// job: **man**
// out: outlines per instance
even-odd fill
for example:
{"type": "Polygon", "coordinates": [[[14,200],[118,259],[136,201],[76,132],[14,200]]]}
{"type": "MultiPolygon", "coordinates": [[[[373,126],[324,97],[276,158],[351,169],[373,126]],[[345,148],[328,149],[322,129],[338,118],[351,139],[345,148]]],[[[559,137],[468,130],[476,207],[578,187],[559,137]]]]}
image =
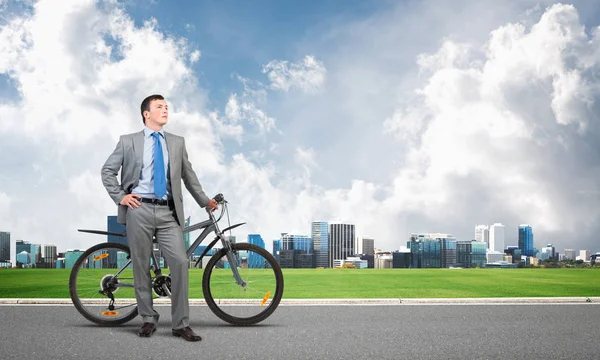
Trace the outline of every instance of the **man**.
{"type": "Polygon", "coordinates": [[[141,132],[121,136],[117,146],[104,165],[101,172],[104,186],[112,199],[118,206],[118,222],[126,225],[128,243],[130,247],[138,311],[143,323],[138,333],[141,337],[149,337],[156,331],[159,315],[153,308],[150,273],[149,272],[153,235],[157,241],[169,265],[171,280],[171,293],[172,334],[190,341],[198,341],[202,339],[189,326],[188,275],[187,262],[182,231],[185,225],[182,198],[181,180],[199,205],[213,211],[217,209],[217,201],[206,196],[188,159],[184,138],[162,131],[168,120],[168,105],[162,95],[151,95],[142,101],[141,112],[144,128],[141,132]],[[117,180],[117,174],[121,169],[121,184],[117,180]]]}

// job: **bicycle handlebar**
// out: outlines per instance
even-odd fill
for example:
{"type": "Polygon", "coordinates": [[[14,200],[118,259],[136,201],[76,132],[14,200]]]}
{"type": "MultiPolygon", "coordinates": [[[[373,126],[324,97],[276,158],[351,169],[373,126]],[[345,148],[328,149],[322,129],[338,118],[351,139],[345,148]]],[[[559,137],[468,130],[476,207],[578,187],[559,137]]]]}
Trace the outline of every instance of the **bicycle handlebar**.
{"type": "Polygon", "coordinates": [[[222,193],[220,193],[216,195],[213,198],[216,202],[220,204],[224,202],[225,201],[224,197],[222,193]]]}
{"type": "MultiPolygon", "coordinates": [[[[216,222],[220,221],[220,220],[224,214],[226,207],[227,202],[224,198],[223,194],[221,193],[216,194],[213,198],[217,203],[222,205],[221,209],[221,213],[215,221],[216,222]]],[[[205,209],[207,213],[208,213],[212,216],[212,211],[206,207],[205,209]]]]}

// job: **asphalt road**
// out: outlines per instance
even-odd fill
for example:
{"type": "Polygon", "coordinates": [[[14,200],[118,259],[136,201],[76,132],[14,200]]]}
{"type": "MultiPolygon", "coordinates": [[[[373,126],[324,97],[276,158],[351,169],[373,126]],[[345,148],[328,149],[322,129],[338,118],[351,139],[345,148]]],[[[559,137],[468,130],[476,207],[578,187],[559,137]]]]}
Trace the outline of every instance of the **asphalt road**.
{"type": "Polygon", "coordinates": [[[191,306],[191,327],[204,338],[200,343],[189,343],[170,334],[170,306],[156,306],[161,316],[158,330],[152,338],[140,338],[136,335],[139,324],[138,318],[120,327],[108,328],[100,327],[87,321],[71,306],[0,306],[0,359],[236,359],[501,359],[524,358],[565,359],[579,358],[600,359],[600,303],[572,305],[401,305],[379,306],[280,306],[272,316],[261,324],[251,327],[235,327],[225,323],[212,314],[206,306],[191,306]]]}

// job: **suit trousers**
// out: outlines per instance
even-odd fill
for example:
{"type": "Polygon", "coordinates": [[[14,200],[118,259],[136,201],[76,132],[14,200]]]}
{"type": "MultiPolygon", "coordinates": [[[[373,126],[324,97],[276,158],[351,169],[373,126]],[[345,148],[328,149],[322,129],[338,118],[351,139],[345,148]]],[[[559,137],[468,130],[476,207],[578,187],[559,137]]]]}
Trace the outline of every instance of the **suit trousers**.
{"type": "Polygon", "coordinates": [[[160,315],[153,309],[152,288],[150,273],[150,262],[153,245],[153,236],[155,236],[161,251],[169,266],[171,279],[171,301],[172,329],[179,329],[189,326],[188,273],[188,261],[181,228],[174,215],[174,209],[167,206],[145,203],[141,203],[140,208],[128,209],[126,217],[126,227],[128,243],[131,251],[135,293],[139,314],[144,322],[157,323],[160,315]]]}

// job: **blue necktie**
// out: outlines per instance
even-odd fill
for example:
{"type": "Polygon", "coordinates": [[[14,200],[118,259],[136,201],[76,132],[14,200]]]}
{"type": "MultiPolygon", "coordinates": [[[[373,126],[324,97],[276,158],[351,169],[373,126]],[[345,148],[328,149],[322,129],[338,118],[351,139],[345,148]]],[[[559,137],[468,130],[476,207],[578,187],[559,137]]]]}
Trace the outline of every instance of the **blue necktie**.
{"type": "Polygon", "coordinates": [[[162,198],[166,193],[166,186],[165,167],[163,153],[159,138],[160,138],[160,134],[155,132],[151,134],[155,138],[154,153],[154,165],[153,169],[154,181],[154,192],[158,198],[162,198]]]}

